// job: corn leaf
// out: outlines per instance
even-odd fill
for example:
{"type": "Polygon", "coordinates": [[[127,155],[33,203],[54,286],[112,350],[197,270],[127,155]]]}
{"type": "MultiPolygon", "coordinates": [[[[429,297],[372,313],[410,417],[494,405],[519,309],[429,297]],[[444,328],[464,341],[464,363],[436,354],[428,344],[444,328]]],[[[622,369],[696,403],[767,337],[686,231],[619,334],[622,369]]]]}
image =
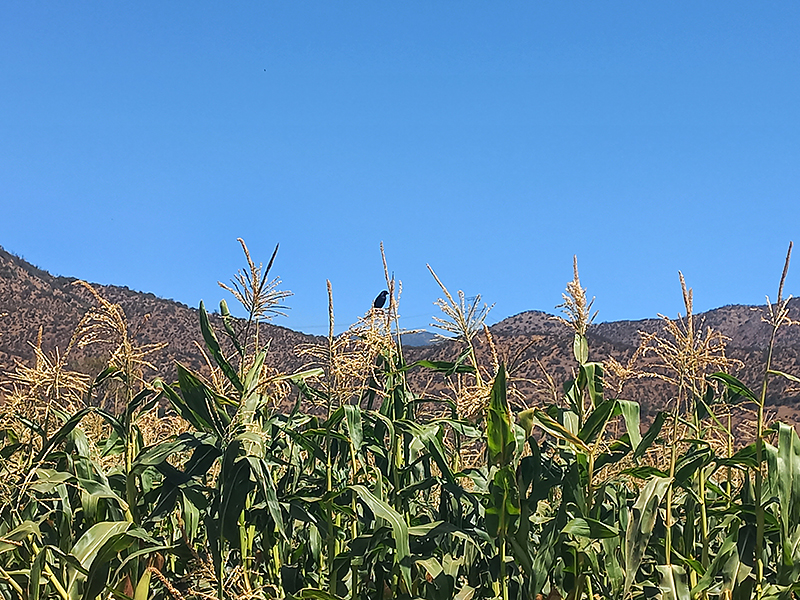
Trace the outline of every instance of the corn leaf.
{"type": "Polygon", "coordinates": [[[617,400],[620,411],[623,416],[628,434],[631,447],[635,452],[642,440],[640,428],[640,405],[636,402],[625,400],[617,400]]]}
{"type": "Polygon", "coordinates": [[[395,564],[399,566],[401,576],[410,588],[412,582],[409,561],[410,554],[408,529],[405,521],[401,515],[386,503],[375,496],[365,487],[361,485],[350,486],[375,515],[389,522],[392,528],[395,545],[395,564]]]}
{"type": "Polygon", "coordinates": [[[778,498],[781,538],[781,575],[779,583],[787,584],[800,573],[800,440],[794,427],[780,422],[774,425],[778,432],[778,443],[777,452],[767,452],[768,471],[770,486],[778,498]]]}
{"type": "Polygon", "coordinates": [[[591,539],[596,539],[613,538],[619,536],[619,530],[613,527],[595,519],[578,517],[569,521],[563,530],[564,533],[591,539]]]}
{"type": "Polygon", "coordinates": [[[9,532],[4,534],[0,538],[0,554],[17,549],[18,545],[13,542],[20,542],[32,535],[38,536],[40,534],[38,525],[32,521],[27,520],[9,532]]]}
{"type": "Polygon", "coordinates": [[[625,587],[624,596],[627,596],[643,558],[646,550],[658,516],[658,508],[671,482],[670,478],[652,477],[647,482],[638,497],[632,509],[632,514],[627,529],[625,543],[625,587]]]}
{"type": "Polygon", "coordinates": [[[534,409],[534,417],[537,424],[548,433],[559,439],[566,441],[574,446],[580,451],[588,454],[590,451],[584,442],[567,428],[562,425],[541,409],[534,409]]]}
{"type": "Polygon", "coordinates": [[[520,512],[519,493],[515,473],[512,466],[508,465],[497,470],[489,487],[489,503],[485,511],[486,527],[488,533],[495,539],[500,539],[515,531],[520,512]]]}
{"type": "Polygon", "coordinates": [[[634,461],[643,456],[657,438],[662,428],[667,416],[666,412],[661,411],[657,415],[653,422],[635,449],[633,455],[634,461]]]}
{"type": "Polygon", "coordinates": [[[718,372],[708,376],[708,379],[712,381],[717,381],[723,384],[734,395],[743,397],[749,401],[753,402],[757,402],[756,396],[747,386],[734,376],[722,372],[718,372]]]}
{"type": "Polygon", "coordinates": [[[582,365],[588,361],[588,343],[585,336],[578,333],[574,334],[573,347],[573,354],[578,363],[582,365]]]}
{"type": "Polygon", "coordinates": [[[207,312],[202,300],[199,307],[201,331],[206,345],[214,360],[234,387],[239,393],[243,393],[244,387],[236,371],[227,360],[222,352],[216,336],[211,326],[207,312]]]}
{"type": "Polygon", "coordinates": [[[682,566],[674,565],[661,565],[656,567],[661,575],[661,580],[659,585],[662,600],[690,600],[690,594],[688,584],[686,570],[682,566]]]}
{"type": "Polygon", "coordinates": [[[586,419],[583,426],[578,434],[578,438],[586,444],[591,444],[604,428],[617,406],[617,401],[613,399],[605,401],[600,401],[591,412],[586,419]]]}
{"type": "Polygon", "coordinates": [[[349,438],[356,452],[360,451],[364,438],[363,431],[363,427],[360,407],[348,404],[343,406],[345,417],[345,421],[347,428],[349,438]]]}
{"type": "Polygon", "coordinates": [[[516,440],[506,395],[506,378],[505,367],[501,364],[492,386],[487,417],[486,433],[490,464],[504,466],[511,463],[515,450],[516,440]]]}
{"type": "MultiPolygon", "coordinates": [[[[90,571],[95,558],[106,542],[127,530],[131,524],[125,520],[115,522],[101,522],[94,525],[85,532],[73,547],[70,553],[79,563],[83,569],[90,571]]],[[[70,569],[68,592],[71,598],[77,597],[78,591],[78,582],[84,578],[81,572],[70,569]]]]}
{"type": "Polygon", "coordinates": [[[593,407],[595,408],[599,405],[604,402],[604,394],[603,371],[602,363],[591,363],[585,362],[579,366],[582,376],[582,380],[585,376],[586,386],[593,407]]]}

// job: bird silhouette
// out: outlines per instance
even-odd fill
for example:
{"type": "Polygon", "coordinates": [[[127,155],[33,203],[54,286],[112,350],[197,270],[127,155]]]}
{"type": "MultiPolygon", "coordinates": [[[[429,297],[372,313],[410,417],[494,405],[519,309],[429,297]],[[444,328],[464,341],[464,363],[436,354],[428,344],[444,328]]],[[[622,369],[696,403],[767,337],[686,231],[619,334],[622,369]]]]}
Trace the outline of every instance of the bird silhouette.
{"type": "Polygon", "coordinates": [[[373,306],[376,310],[384,307],[388,295],[388,291],[384,290],[378,295],[374,301],[373,306]]]}

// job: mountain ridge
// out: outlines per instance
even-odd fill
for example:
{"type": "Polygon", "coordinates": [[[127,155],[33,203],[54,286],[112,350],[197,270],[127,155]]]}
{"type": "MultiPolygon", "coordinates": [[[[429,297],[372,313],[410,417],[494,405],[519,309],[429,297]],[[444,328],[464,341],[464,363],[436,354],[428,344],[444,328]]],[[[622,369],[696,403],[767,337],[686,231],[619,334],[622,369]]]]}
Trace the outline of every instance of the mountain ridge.
{"type": "MultiPolygon", "coordinates": [[[[95,304],[92,295],[72,277],[56,276],[0,248],[0,372],[9,373],[19,364],[30,364],[34,357],[34,344],[42,327],[42,349],[46,352],[64,351],[84,312],[95,304]]],[[[197,309],[176,301],[159,298],[155,294],[135,291],[123,286],[95,285],[95,289],[110,302],[119,304],[125,312],[130,330],[134,330],[138,344],[168,343],[162,352],[151,358],[160,376],[174,377],[175,362],[180,362],[202,373],[206,368],[197,309]]],[[[574,362],[571,355],[572,333],[569,327],[552,314],[532,309],[507,317],[489,328],[499,354],[510,366],[517,365],[515,375],[523,392],[533,401],[540,392],[529,382],[542,377],[542,371],[559,383],[570,377],[574,362]]],[[[745,367],[734,373],[752,387],[756,386],[763,371],[764,350],[769,338],[769,325],[762,321],[764,306],[728,305],[694,315],[698,328],[712,327],[729,338],[728,355],[743,362],[745,367]]],[[[591,325],[587,332],[593,360],[604,360],[611,356],[623,364],[636,352],[642,332],[652,334],[665,326],[662,317],[630,321],[605,322],[591,325]]],[[[265,338],[271,340],[268,364],[283,372],[291,372],[310,366],[296,350],[299,346],[323,343],[325,339],[267,323],[262,326],[265,338]]],[[[797,374],[800,363],[800,327],[784,327],[777,338],[776,369],[797,374]]],[[[406,347],[406,360],[453,360],[459,353],[457,341],[438,341],[432,344],[406,347]]],[[[654,410],[668,401],[669,390],[652,382],[635,382],[629,393],[642,395],[649,409],[654,410]]],[[[791,417],[800,420],[800,412],[795,411],[796,395],[786,383],[776,381],[771,395],[793,412],[791,417]]],[[[70,368],[92,374],[99,369],[98,360],[87,352],[73,351],[70,368]]],[[[491,364],[491,346],[481,333],[476,339],[477,350],[485,364],[491,364]]],[[[800,298],[789,301],[790,318],[800,322],[800,298]]],[[[211,314],[212,323],[219,324],[219,316],[211,314]]]]}
{"type": "MultiPolygon", "coordinates": [[[[46,352],[64,352],[83,314],[96,303],[87,289],[74,283],[80,281],[74,277],[55,276],[0,248],[0,371],[10,372],[18,362],[28,363],[33,359],[38,330],[42,327],[42,349],[46,352]]],[[[168,343],[161,357],[154,362],[160,372],[173,373],[176,360],[198,370],[204,366],[205,360],[195,344],[203,344],[199,326],[199,311],[180,302],[159,298],[155,294],[135,291],[124,286],[89,284],[107,300],[122,306],[130,330],[134,331],[138,344],[168,343]]],[[[290,367],[299,367],[303,363],[288,349],[303,343],[312,343],[319,338],[277,325],[261,324],[263,329],[274,344],[272,359],[290,367]]],[[[72,368],[91,372],[90,354],[77,352],[76,361],[72,368]]],[[[218,316],[211,314],[212,323],[218,321],[218,316]]]]}
{"type": "MultiPolygon", "coordinates": [[[[769,339],[770,325],[761,319],[767,305],[752,305],[731,304],[694,314],[695,323],[702,328],[711,327],[729,338],[728,347],[765,349],[769,339]]],[[[638,332],[655,333],[664,325],[664,317],[633,320],[621,320],[591,324],[588,330],[591,334],[609,341],[632,345],[638,344],[638,332]]],[[[538,310],[529,310],[506,318],[491,327],[491,331],[522,333],[549,334],[566,327],[557,316],[538,310]]],[[[800,328],[786,328],[779,329],[777,341],[779,346],[800,346],[800,328]]],[[[789,315],[792,320],[800,320],[800,298],[791,298],[788,303],[789,315]]]]}

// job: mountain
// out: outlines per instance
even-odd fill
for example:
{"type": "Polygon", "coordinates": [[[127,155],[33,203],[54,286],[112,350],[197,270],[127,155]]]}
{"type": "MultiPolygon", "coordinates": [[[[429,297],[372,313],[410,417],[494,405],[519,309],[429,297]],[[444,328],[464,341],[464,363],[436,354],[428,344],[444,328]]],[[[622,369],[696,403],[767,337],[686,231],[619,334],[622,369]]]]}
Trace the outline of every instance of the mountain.
{"type": "MultiPolygon", "coordinates": [[[[10,372],[18,362],[30,364],[34,357],[34,347],[40,326],[42,331],[42,349],[46,352],[65,351],[75,330],[86,311],[97,304],[90,292],[70,277],[57,277],[0,248],[0,372],[10,372]]],[[[120,305],[124,310],[129,330],[134,332],[137,344],[167,343],[167,347],[148,357],[163,377],[173,376],[176,361],[201,371],[205,368],[205,361],[197,346],[202,343],[198,310],[181,303],[156,297],[152,294],[137,292],[124,287],[105,285],[93,285],[98,293],[109,301],[120,305]]],[[[293,350],[300,344],[318,343],[318,338],[275,325],[263,324],[261,334],[272,340],[269,359],[272,365],[286,370],[299,369],[303,363],[293,350]]],[[[92,374],[100,368],[94,353],[85,349],[72,351],[70,368],[92,374]]],[[[211,315],[212,322],[218,322],[218,317],[211,315]]]]}
{"type": "MultiPolygon", "coordinates": [[[[771,327],[762,318],[765,306],[730,305],[695,315],[695,321],[701,328],[710,327],[729,338],[728,347],[733,348],[765,349],[769,341],[771,327]]],[[[588,329],[591,335],[624,346],[637,346],[640,339],[639,332],[653,333],[662,329],[664,321],[661,317],[634,321],[626,320],[594,324],[588,329]]],[[[564,324],[549,314],[539,311],[527,311],[508,318],[492,326],[492,332],[501,334],[552,335],[566,331],[564,324]]],[[[800,346],[800,327],[784,327],[779,330],[776,342],[779,347],[800,346]]],[[[794,320],[800,320],[800,298],[789,299],[789,316],[794,320]]]]}
{"type": "Polygon", "coordinates": [[[411,333],[406,333],[401,335],[403,347],[421,347],[428,346],[437,342],[438,338],[437,335],[426,330],[418,331],[411,333]]]}
{"type": "MultiPolygon", "coordinates": [[[[57,277],[0,248],[0,374],[12,371],[17,363],[32,364],[38,332],[41,326],[43,351],[65,351],[74,331],[86,311],[97,303],[90,292],[70,277],[57,277]]],[[[563,382],[573,374],[572,332],[564,323],[542,311],[528,311],[508,318],[489,328],[499,359],[508,365],[512,384],[527,402],[550,401],[563,382]]],[[[176,360],[203,373],[206,369],[205,360],[197,345],[202,345],[197,308],[118,286],[95,285],[95,289],[108,301],[121,305],[138,344],[167,343],[164,349],[148,357],[162,377],[174,377],[176,360]]],[[[753,389],[757,389],[762,375],[770,326],[762,321],[764,307],[732,305],[695,315],[696,330],[712,327],[728,337],[727,355],[746,364],[733,372],[753,389]]],[[[611,356],[624,365],[639,345],[642,334],[663,331],[664,319],[594,323],[587,332],[592,360],[603,361],[611,356]]],[[[324,339],[278,326],[263,324],[262,339],[271,339],[268,364],[286,373],[308,366],[296,351],[299,346],[324,343],[324,339]]],[[[406,360],[455,360],[461,349],[458,341],[431,342],[431,333],[404,337],[406,360]]],[[[625,384],[623,396],[640,401],[646,414],[666,405],[673,392],[662,380],[636,378],[625,384]]],[[[795,375],[800,374],[800,327],[783,327],[776,341],[774,368],[795,375]]],[[[775,376],[770,386],[771,403],[782,419],[800,422],[797,393],[787,381],[775,376]]],[[[103,366],[94,353],[84,350],[70,352],[69,367],[93,375],[103,366]]],[[[447,382],[418,369],[408,374],[430,396],[443,390],[447,382]]],[[[492,349],[483,333],[474,339],[480,364],[492,364],[492,349]]],[[[800,298],[789,301],[790,317],[800,322],[800,298]]],[[[220,325],[218,316],[211,315],[212,324],[220,325]]],[[[645,357],[645,363],[653,364],[653,357],[645,357]]]]}

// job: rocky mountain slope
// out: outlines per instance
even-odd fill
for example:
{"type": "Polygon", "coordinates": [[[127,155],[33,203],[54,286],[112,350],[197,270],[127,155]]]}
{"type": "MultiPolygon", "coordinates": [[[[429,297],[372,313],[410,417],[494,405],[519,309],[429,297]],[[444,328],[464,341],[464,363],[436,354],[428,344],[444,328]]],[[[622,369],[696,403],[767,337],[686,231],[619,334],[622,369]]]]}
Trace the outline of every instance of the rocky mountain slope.
{"type": "MultiPolygon", "coordinates": [[[[38,331],[42,328],[42,349],[46,352],[65,351],[75,330],[86,311],[97,303],[90,293],[73,278],[55,277],[0,248],[0,372],[9,372],[20,362],[28,364],[33,360],[38,331]]],[[[95,285],[95,289],[107,300],[120,305],[125,313],[129,330],[135,333],[136,342],[141,345],[166,342],[166,347],[148,358],[157,368],[160,375],[170,377],[177,361],[202,371],[205,362],[197,345],[202,342],[198,310],[175,301],[159,298],[152,294],[133,291],[125,287],[95,285]]],[[[302,343],[315,343],[317,338],[282,327],[267,324],[262,326],[262,334],[272,340],[270,362],[287,370],[299,368],[303,365],[293,349],[302,343]]],[[[87,350],[71,352],[71,368],[90,373],[100,368],[92,353],[87,350]]]]}
{"type": "MultiPolygon", "coordinates": [[[[57,348],[63,352],[82,316],[96,302],[90,293],[71,278],[53,276],[0,248],[0,373],[8,373],[19,363],[30,364],[34,356],[33,345],[41,326],[43,350],[51,353],[57,348]]],[[[570,375],[574,362],[571,356],[572,334],[568,327],[545,312],[529,311],[508,318],[492,327],[491,332],[501,360],[507,363],[515,384],[530,402],[548,399],[570,375]],[[555,386],[548,388],[548,377],[555,386]]],[[[166,347],[149,358],[163,377],[172,377],[176,360],[202,372],[205,367],[203,357],[196,344],[201,343],[197,309],[173,301],[115,286],[96,286],[97,291],[111,302],[121,304],[138,344],[166,342],[166,347]]],[[[727,354],[747,365],[734,373],[750,385],[757,388],[761,376],[770,327],[762,321],[763,307],[726,306],[695,316],[698,327],[712,327],[729,338],[727,354]]],[[[588,333],[592,359],[600,361],[613,357],[623,364],[632,356],[639,344],[642,332],[651,333],[663,330],[663,319],[638,320],[593,324],[588,333]]],[[[264,325],[263,335],[272,340],[268,363],[285,373],[305,367],[305,361],[295,352],[299,345],[321,343],[323,339],[272,325],[264,325]]],[[[668,386],[652,379],[632,380],[624,389],[624,396],[640,401],[646,413],[663,406],[672,393],[668,386]]],[[[800,327],[786,327],[778,335],[775,368],[798,375],[800,371],[800,327]]],[[[784,419],[800,422],[800,414],[795,406],[800,394],[784,381],[777,380],[770,386],[772,401],[784,419]]],[[[453,360],[459,353],[458,342],[442,342],[419,347],[405,347],[407,359],[453,360]]],[[[76,351],[70,354],[70,367],[89,373],[95,372],[102,366],[94,354],[76,351]]],[[[477,338],[477,350],[484,364],[491,364],[490,346],[482,335],[477,338]]],[[[443,387],[443,381],[423,381],[424,374],[411,375],[431,393],[443,387]]],[[[800,298],[789,303],[791,318],[800,321],[800,298]]]]}
{"type": "MultiPolygon", "coordinates": [[[[728,347],[733,348],[765,349],[769,340],[770,326],[762,320],[765,306],[728,305],[696,315],[697,322],[700,326],[713,328],[729,338],[728,347]]],[[[640,338],[639,332],[653,333],[659,331],[663,326],[663,318],[652,318],[643,320],[606,322],[592,325],[590,331],[595,337],[626,346],[638,345],[640,338]]],[[[503,334],[524,334],[553,335],[565,330],[564,325],[550,315],[540,311],[527,311],[508,318],[493,326],[491,331],[503,334]]],[[[777,341],[778,346],[800,346],[800,327],[786,327],[779,330],[777,341]]],[[[790,318],[800,321],[800,298],[794,298],[789,301],[790,318]]]]}
{"type": "MultiPolygon", "coordinates": [[[[550,375],[557,388],[572,375],[574,360],[572,356],[572,332],[568,326],[553,316],[540,311],[529,311],[507,318],[490,328],[500,357],[511,365],[510,372],[522,382],[520,386],[528,397],[539,397],[543,402],[552,391],[530,383],[537,379],[539,384],[550,375]]],[[[766,306],[730,305],[694,315],[695,331],[704,334],[708,327],[728,338],[724,354],[734,362],[728,370],[753,389],[758,391],[762,380],[771,327],[762,319],[766,306]]],[[[587,332],[590,348],[590,359],[601,363],[612,357],[624,366],[639,348],[643,334],[657,334],[666,338],[664,318],[633,321],[621,321],[593,324],[587,332]]],[[[774,416],[800,424],[800,386],[780,377],[772,376],[767,399],[774,416]]],[[[621,396],[639,401],[645,413],[652,412],[664,406],[675,391],[666,384],[654,378],[634,378],[625,383],[621,396]]],[[[777,334],[772,369],[800,376],[800,325],[782,327],[777,334]]],[[[455,349],[443,346],[420,349],[419,355],[431,360],[454,356],[455,349]]],[[[639,371],[656,371],[658,362],[652,353],[647,353],[637,361],[639,371]]],[[[800,298],[788,300],[789,316],[794,322],[800,322],[800,298]]],[[[478,336],[478,351],[488,356],[489,349],[485,339],[478,336]]],[[[612,386],[614,377],[609,373],[608,382],[612,386]]]]}

